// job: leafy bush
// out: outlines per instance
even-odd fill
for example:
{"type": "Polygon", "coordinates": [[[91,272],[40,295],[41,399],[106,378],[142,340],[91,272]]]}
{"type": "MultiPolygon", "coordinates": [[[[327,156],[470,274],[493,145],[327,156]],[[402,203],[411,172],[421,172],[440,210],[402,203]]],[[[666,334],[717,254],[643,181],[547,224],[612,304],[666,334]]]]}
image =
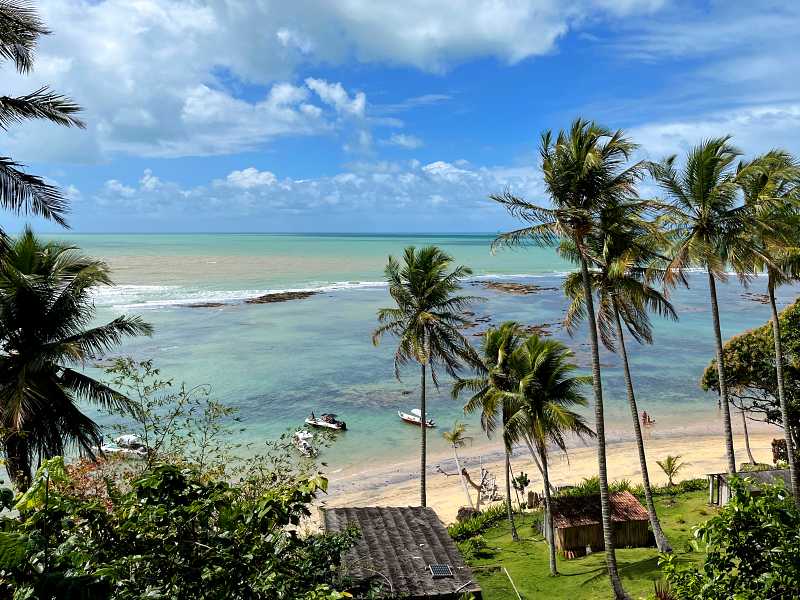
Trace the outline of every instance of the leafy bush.
{"type": "Polygon", "coordinates": [[[194,470],[166,464],[157,465],[130,481],[130,490],[122,493],[112,487],[109,492],[110,505],[65,494],[68,475],[61,458],[44,462],[31,488],[15,504],[21,516],[0,519],[0,597],[29,598],[67,598],[127,600],[136,598],[205,599],[331,599],[344,597],[333,589],[341,554],[349,547],[357,534],[299,536],[297,529],[301,519],[309,515],[309,504],[328,483],[321,475],[287,483],[276,482],[259,497],[251,497],[242,486],[209,480],[194,470]]]}
{"type": "Polygon", "coordinates": [[[455,523],[448,527],[448,531],[451,537],[458,542],[466,540],[481,533],[495,524],[503,520],[507,515],[507,511],[505,503],[498,503],[489,507],[481,513],[476,516],[461,522],[455,523]]]}
{"type": "Polygon", "coordinates": [[[483,536],[479,534],[475,536],[458,543],[457,544],[460,551],[465,560],[471,560],[477,558],[483,558],[491,555],[488,544],[483,536]]]}
{"type": "Polygon", "coordinates": [[[722,598],[760,599],[764,598],[781,599],[796,598],[800,583],[800,512],[789,493],[780,486],[764,486],[756,496],[743,481],[735,477],[731,482],[733,497],[717,515],[695,530],[695,545],[704,545],[707,553],[702,568],[683,566],[675,555],[661,555],[660,564],[676,598],[696,600],[714,600],[722,598]]]}
{"type": "MultiPolygon", "coordinates": [[[[593,476],[588,478],[584,478],[581,482],[571,487],[560,489],[556,495],[563,497],[581,497],[598,494],[600,493],[599,476],[593,476]]],[[[609,485],[609,491],[613,493],[623,491],[633,491],[634,487],[629,480],[612,481],[609,485]]]]}

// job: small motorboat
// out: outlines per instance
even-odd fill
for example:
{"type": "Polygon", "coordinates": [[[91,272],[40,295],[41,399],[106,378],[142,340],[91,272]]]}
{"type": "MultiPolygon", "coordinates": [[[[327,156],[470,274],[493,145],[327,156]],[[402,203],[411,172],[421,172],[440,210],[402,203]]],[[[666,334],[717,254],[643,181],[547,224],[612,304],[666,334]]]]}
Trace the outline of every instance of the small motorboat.
{"type": "Polygon", "coordinates": [[[317,451],[310,442],[313,438],[313,433],[303,429],[295,432],[292,437],[293,444],[302,455],[308,457],[313,457],[317,455],[317,451]]]}
{"type": "Polygon", "coordinates": [[[337,419],[337,415],[330,413],[325,413],[318,417],[316,417],[313,412],[309,417],[304,420],[306,424],[313,427],[324,428],[343,431],[347,429],[345,422],[337,419]]]}
{"type": "MultiPolygon", "coordinates": [[[[398,416],[404,421],[408,423],[420,426],[422,422],[421,415],[421,411],[415,408],[408,413],[402,411],[398,411],[398,416]]],[[[436,427],[434,420],[430,418],[426,420],[426,427],[431,428],[436,427]]]]}

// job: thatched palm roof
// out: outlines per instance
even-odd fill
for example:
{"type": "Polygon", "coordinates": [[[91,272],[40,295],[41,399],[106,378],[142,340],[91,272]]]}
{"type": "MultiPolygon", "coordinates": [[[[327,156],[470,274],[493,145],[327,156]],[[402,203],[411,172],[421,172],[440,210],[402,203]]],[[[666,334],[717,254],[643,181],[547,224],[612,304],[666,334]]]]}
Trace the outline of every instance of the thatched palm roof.
{"type": "MultiPolygon", "coordinates": [[[[558,529],[582,526],[596,525],[601,523],[600,494],[584,496],[571,496],[552,498],[552,510],[554,527],[558,529]]],[[[635,497],[628,491],[612,493],[609,498],[612,522],[648,521],[649,517],[647,511],[635,497]]]]}
{"type": "Polygon", "coordinates": [[[343,560],[343,575],[350,577],[357,585],[372,581],[383,584],[384,597],[398,597],[420,600],[432,598],[456,598],[467,591],[480,598],[480,589],[446,529],[431,508],[415,507],[368,507],[364,508],[322,508],[323,521],[326,530],[332,532],[344,531],[351,524],[359,528],[361,536],[353,548],[347,552],[343,560]],[[432,578],[430,564],[445,564],[451,566],[454,576],[445,578],[432,578]]]}

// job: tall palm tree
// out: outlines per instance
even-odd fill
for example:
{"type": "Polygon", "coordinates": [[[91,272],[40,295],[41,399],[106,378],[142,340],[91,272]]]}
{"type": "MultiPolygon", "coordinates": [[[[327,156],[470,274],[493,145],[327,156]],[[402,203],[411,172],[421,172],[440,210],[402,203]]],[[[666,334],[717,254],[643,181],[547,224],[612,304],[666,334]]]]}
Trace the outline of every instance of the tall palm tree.
{"type": "Polygon", "coordinates": [[[402,264],[390,255],[385,270],[385,276],[389,285],[389,293],[396,303],[396,308],[380,308],[377,314],[379,325],[372,334],[373,344],[378,345],[384,333],[394,335],[399,341],[394,357],[395,376],[399,379],[401,367],[413,361],[420,365],[420,404],[421,420],[420,467],[420,505],[426,507],[426,454],[427,450],[426,385],[428,367],[433,384],[438,387],[438,369],[442,369],[452,377],[456,377],[463,364],[476,364],[480,359],[459,328],[469,323],[463,312],[476,298],[456,294],[461,288],[461,280],[473,272],[466,266],[457,266],[451,269],[453,258],[435,246],[418,249],[412,246],[405,249],[402,264]]]}
{"type": "Polygon", "coordinates": [[[535,205],[508,192],[490,197],[505,207],[514,216],[527,223],[525,227],[498,236],[492,246],[532,244],[554,246],[563,239],[571,240],[578,252],[578,261],[583,283],[590,343],[595,416],[595,428],[598,444],[598,473],[601,502],[601,516],[609,575],[615,598],[628,599],[618,573],[611,526],[604,421],[603,399],[597,329],[589,269],[590,260],[585,241],[596,226],[598,212],[602,207],[636,195],[636,184],[641,178],[644,165],[639,163],[628,166],[629,157],[636,147],[620,130],[613,132],[592,122],[576,118],[568,132],[561,131],[555,140],[549,131],[542,135],[540,150],[545,187],[552,208],[535,205]]]}
{"type": "Polygon", "coordinates": [[[779,319],[775,295],[776,287],[800,278],[800,165],[786,151],[774,150],[759,157],[748,163],[741,163],[737,169],[737,180],[743,191],[745,204],[750,208],[748,242],[756,252],[755,271],[766,273],[775,351],[775,363],[778,397],[787,448],[791,484],[795,500],[800,506],[800,469],[789,426],[789,408],[785,392],[784,361],[779,319]]]}
{"type": "Polygon", "coordinates": [[[451,430],[443,432],[443,437],[452,448],[460,481],[467,500],[467,504],[470,509],[474,508],[468,486],[460,463],[460,459],[458,453],[458,449],[464,446],[469,438],[465,435],[467,427],[465,424],[456,421],[451,430]]]}
{"type": "Polygon", "coordinates": [[[542,467],[545,502],[545,515],[549,541],[549,565],[552,576],[557,574],[554,533],[552,515],[547,445],[551,443],[566,454],[566,436],[571,433],[580,436],[594,435],[580,415],[573,408],[588,405],[582,388],[591,382],[591,378],[572,375],[577,368],[573,361],[574,354],[562,343],[554,340],[544,340],[533,334],[525,340],[510,356],[510,371],[517,386],[513,393],[512,403],[516,409],[506,424],[507,436],[513,440],[528,440],[535,449],[542,467]]]}
{"type": "MultiPolygon", "coordinates": [[[[33,214],[65,225],[64,215],[67,209],[67,200],[58,189],[41,178],[24,172],[19,164],[9,157],[0,155],[0,205],[16,214],[33,214]]],[[[36,47],[40,37],[49,33],[30,3],[21,0],[0,2],[0,60],[12,61],[17,71],[26,75],[32,69],[36,47]]],[[[75,115],[82,109],[72,100],[45,87],[22,96],[0,96],[0,129],[7,130],[11,127],[29,119],[44,119],[63,126],[73,126],[84,128],[84,123],[75,115]]]]}
{"type": "Polygon", "coordinates": [[[720,388],[720,402],[722,410],[728,473],[736,473],[736,468],[729,401],[723,353],[716,282],[727,280],[726,266],[730,266],[744,280],[751,276],[753,256],[745,235],[747,209],[740,200],[734,163],[741,152],[730,144],[730,136],[705,140],[689,151],[682,169],[676,166],[677,157],[673,155],[659,163],[648,163],[650,173],[670,201],[671,209],[662,220],[672,244],[672,255],[666,265],[666,278],[668,282],[681,275],[686,267],[698,267],[707,272],[720,388]]]}
{"type": "MultiPolygon", "coordinates": [[[[652,343],[652,329],[649,311],[677,321],[677,314],[668,299],[652,285],[653,278],[664,275],[652,266],[652,262],[659,259],[658,249],[662,246],[660,233],[648,215],[650,209],[659,207],[647,201],[626,201],[617,205],[605,206],[601,212],[598,229],[587,241],[594,269],[590,273],[592,284],[598,299],[598,325],[602,343],[610,352],[618,352],[622,360],[624,380],[633,424],[647,508],[656,543],[661,552],[671,552],[671,547],[661,527],[653,499],[639,415],[624,336],[623,325],[638,343],[652,343]]],[[[565,325],[571,336],[585,317],[585,306],[581,274],[572,273],[565,279],[564,290],[571,301],[565,321],[565,325]]],[[[562,243],[562,254],[575,255],[575,248],[569,241],[562,243]]]]}
{"type": "Polygon", "coordinates": [[[11,241],[0,263],[0,425],[8,472],[19,490],[29,486],[33,462],[63,454],[71,446],[92,457],[92,447],[101,445],[99,426],[80,410],[78,402],[85,402],[107,408],[129,409],[129,402],[124,396],[75,368],[118,345],[125,336],[149,335],[153,329],[139,318],[121,316],[104,325],[88,327],[95,315],[92,292],[99,286],[110,285],[108,268],[104,263],[80,255],[75,248],[56,242],[42,242],[28,228],[21,236],[11,241]]]}
{"type": "Polygon", "coordinates": [[[511,494],[510,456],[512,449],[512,441],[505,433],[505,426],[513,410],[511,393],[516,387],[512,375],[509,371],[509,358],[519,345],[523,338],[519,325],[514,322],[506,322],[495,328],[489,328],[483,337],[481,362],[476,366],[477,374],[471,378],[460,378],[455,381],[452,390],[452,397],[456,400],[464,390],[473,393],[464,406],[465,415],[480,411],[481,427],[490,438],[497,429],[499,417],[501,427],[505,462],[504,466],[506,509],[513,541],[518,541],[518,535],[514,521],[511,494]]]}

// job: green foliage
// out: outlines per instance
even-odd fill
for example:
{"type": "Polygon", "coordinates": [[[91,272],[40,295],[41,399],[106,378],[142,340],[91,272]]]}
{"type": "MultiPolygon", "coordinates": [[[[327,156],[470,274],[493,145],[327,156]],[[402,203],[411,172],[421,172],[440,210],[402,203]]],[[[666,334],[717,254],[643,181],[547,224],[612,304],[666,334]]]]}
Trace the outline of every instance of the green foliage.
{"type": "Polygon", "coordinates": [[[787,491],[778,486],[765,486],[755,495],[746,483],[735,477],[731,482],[733,497],[718,514],[695,530],[696,542],[707,551],[706,559],[700,568],[683,566],[677,557],[670,555],[661,556],[661,566],[677,597],[688,600],[715,600],[721,598],[752,599],[795,599],[800,583],[800,511],[787,491]]]}
{"type": "Polygon", "coordinates": [[[681,470],[685,467],[685,463],[680,461],[681,455],[668,455],[662,460],[656,461],[659,466],[668,478],[668,486],[674,486],[674,480],[678,475],[681,470]]]}
{"type": "Polygon", "coordinates": [[[78,597],[123,600],[145,598],[240,599],[336,599],[345,597],[333,588],[341,555],[358,535],[354,530],[341,535],[299,535],[297,525],[310,514],[309,505],[319,491],[325,491],[328,482],[320,475],[289,483],[273,480],[270,489],[254,499],[243,486],[209,480],[194,470],[160,463],[134,479],[127,493],[112,494],[114,501],[110,509],[96,501],[74,498],[48,487],[48,501],[41,505],[38,492],[32,495],[20,517],[0,520],[0,585],[15,590],[15,598],[52,598],[53,590],[82,589],[87,595],[78,597]]]}
{"type": "Polygon", "coordinates": [[[530,484],[530,480],[526,472],[521,472],[512,479],[512,485],[514,489],[523,494],[525,490],[530,484]]]}
{"type": "Polygon", "coordinates": [[[165,378],[151,360],[137,362],[130,358],[119,358],[105,368],[111,386],[123,392],[130,400],[131,409],[123,412],[112,410],[108,412],[121,420],[113,428],[117,434],[135,434],[150,451],[146,459],[138,463],[138,470],[143,471],[160,462],[181,462],[189,464],[205,477],[223,477],[234,461],[234,453],[241,445],[229,441],[243,430],[235,409],[214,399],[209,385],[188,386],[184,383],[177,385],[170,379],[165,378]]]}
{"type": "Polygon", "coordinates": [[[479,514],[467,520],[453,524],[448,527],[448,532],[453,539],[458,542],[462,542],[481,533],[507,517],[507,510],[504,503],[498,503],[489,507],[479,514]]]}
{"type": "Polygon", "coordinates": [[[478,558],[484,558],[491,555],[492,553],[485,538],[479,534],[457,543],[459,550],[466,561],[478,558]]]}
{"type": "MultiPolygon", "coordinates": [[[[731,338],[722,346],[729,394],[733,404],[773,424],[783,426],[778,398],[774,340],[771,321],[761,326],[731,338]]],[[[800,440],[800,361],[800,299],[780,311],[779,318],[784,358],[783,372],[786,398],[789,408],[791,433],[797,447],[800,440]]],[[[703,373],[700,384],[704,390],[719,391],[716,362],[713,358],[703,373]]]]}

